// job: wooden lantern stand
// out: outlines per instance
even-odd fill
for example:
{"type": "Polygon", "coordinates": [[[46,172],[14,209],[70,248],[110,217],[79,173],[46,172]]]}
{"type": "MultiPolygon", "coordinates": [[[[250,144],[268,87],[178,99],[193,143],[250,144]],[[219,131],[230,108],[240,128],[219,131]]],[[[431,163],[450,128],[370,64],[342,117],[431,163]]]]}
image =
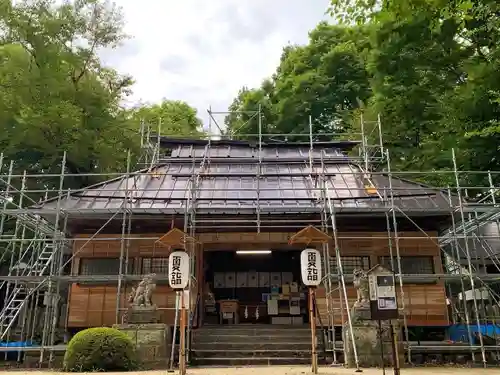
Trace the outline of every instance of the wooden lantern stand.
{"type": "Polygon", "coordinates": [[[309,315],[311,331],[311,343],[312,347],[311,348],[312,372],[317,375],[318,372],[318,357],[316,345],[317,338],[316,335],[316,319],[314,305],[314,298],[315,288],[309,286],[308,290],[309,302],[309,315]]]}
{"type": "MultiPolygon", "coordinates": [[[[189,323],[188,321],[186,305],[190,304],[190,300],[185,301],[184,289],[176,291],[180,294],[180,304],[179,329],[180,333],[179,342],[179,375],[186,375],[187,354],[186,356],[186,329],[189,323]]],[[[193,254],[195,246],[201,244],[194,238],[189,236],[179,229],[173,228],[161,237],[155,242],[169,248],[169,250],[176,249],[181,249],[187,252],[188,243],[192,246],[193,254]]],[[[176,330],[174,328],[172,351],[172,355],[175,349],[175,335],[176,330]]],[[[190,288],[190,282],[188,285],[188,291],[190,288]]],[[[175,328],[176,321],[174,325],[175,328]]]]}
{"type": "MultiPolygon", "coordinates": [[[[314,244],[328,244],[332,238],[322,231],[311,225],[299,231],[289,238],[289,244],[301,244],[307,246],[314,244]]],[[[316,345],[317,340],[316,333],[316,322],[315,299],[316,287],[308,287],[309,316],[311,332],[311,359],[312,373],[317,374],[318,372],[318,355],[316,345]]],[[[326,263],[328,260],[324,260],[326,263]]],[[[327,298],[331,298],[329,295],[327,298]]]]}

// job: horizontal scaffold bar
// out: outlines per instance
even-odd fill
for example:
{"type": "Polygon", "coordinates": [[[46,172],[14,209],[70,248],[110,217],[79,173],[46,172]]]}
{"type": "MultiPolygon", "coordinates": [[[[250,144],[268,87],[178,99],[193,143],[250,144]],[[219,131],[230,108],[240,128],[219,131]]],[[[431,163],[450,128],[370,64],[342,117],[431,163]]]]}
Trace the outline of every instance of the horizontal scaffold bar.
{"type": "MultiPolygon", "coordinates": [[[[21,275],[17,276],[13,275],[0,276],[0,280],[4,280],[13,282],[17,281],[26,283],[57,282],[83,283],[88,282],[116,282],[120,279],[123,281],[140,281],[144,277],[141,275],[121,275],[121,279],[119,275],[83,275],[73,276],[69,275],[55,276],[29,276],[21,275]]],[[[402,278],[405,283],[415,284],[422,283],[431,283],[440,281],[453,282],[459,282],[462,280],[470,280],[470,276],[465,274],[461,275],[439,274],[421,274],[417,275],[402,275],[402,278]]],[[[494,274],[472,275],[473,279],[477,281],[488,282],[500,282],[500,276],[494,274]]],[[[156,275],[154,280],[168,282],[168,275],[156,275]]],[[[353,275],[344,275],[346,282],[353,282],[353,275]]],[[[331,278],[336,280],[341,276],[337,274],[330,274],[331,278]]],[[[395,275],[396,279],[399,279],[399,275],[395,275]]]]}

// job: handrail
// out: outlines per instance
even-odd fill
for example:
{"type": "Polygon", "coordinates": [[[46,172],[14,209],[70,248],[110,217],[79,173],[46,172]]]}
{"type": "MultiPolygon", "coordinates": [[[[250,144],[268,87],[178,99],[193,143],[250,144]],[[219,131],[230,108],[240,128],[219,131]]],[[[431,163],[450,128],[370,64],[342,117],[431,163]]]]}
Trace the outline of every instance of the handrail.
{"type": "MultiPolygon", "coordinates": [[[[317,306],[316,296],[314,292],[312,300],[313,304],[314,314],[317,318],[319,322],[321,329],[321,343],[323,355],[323,359],[326,359],[327,355],[326,341],[325,338],[325,327],[321,319],[321,315],[319,314],[319,310],[317,306]]],[[[335,334],[335,333],[336,332],[332,333],[335,334]]]]}
{"type": "MultiPolygon", "coordinates": [[[[194,308],[191,313],[188,322],[188,328],[191,333],[193,322],[198,313],[199,306],[201,298],[201,294],[199,293],[198,292],[196,299],[195,305],[194,308]]],[[[190,360],[191,362],[191,356],[193,336],[192,333],[189,336],[188,348],[187,353],[189,362],[190,360]]]]}

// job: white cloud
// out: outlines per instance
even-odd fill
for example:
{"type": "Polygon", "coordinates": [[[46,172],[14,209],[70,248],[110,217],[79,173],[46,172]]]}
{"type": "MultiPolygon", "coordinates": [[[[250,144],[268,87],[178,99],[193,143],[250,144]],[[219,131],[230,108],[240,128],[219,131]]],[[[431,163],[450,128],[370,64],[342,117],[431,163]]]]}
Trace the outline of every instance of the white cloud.
{"type": "Polygon", "coordinates": [[[123,8],[126,23],[125,30],[132,38],[117,50],[103,53],[103,60],[123,73],[131,74],[135,79],[134,94],[127,103],[131,105],[138,102],[159,102],[162,98],[184,100],[198,109],[199,114],[206,125],[209,120],[205,110],[211,105],[213,110],[225,111],[242,86],[256,87],[273,72],[278,64],[282,49],[287,44],[306,43],[309,32],[320,21],[326,18],[325,13],[329,0],[157,0],[117,0],[117,4],[123,8]]]}

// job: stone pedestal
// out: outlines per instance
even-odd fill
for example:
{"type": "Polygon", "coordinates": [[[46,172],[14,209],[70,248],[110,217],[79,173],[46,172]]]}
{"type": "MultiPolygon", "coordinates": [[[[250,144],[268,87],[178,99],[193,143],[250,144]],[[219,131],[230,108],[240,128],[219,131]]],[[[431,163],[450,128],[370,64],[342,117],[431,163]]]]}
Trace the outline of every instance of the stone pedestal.
{"type": "Polygon", "coordinates": [[[138,354],[144,368],[147,369],[167,368],[170,355],[170,349],[171,341],[168,326],[165,324],[119,324],[112,327],[115,328],[127,334],[132,340],[136,346],[138,354]]]}
{"type": "MultiPolygon", "coordinates": [[[[375,321],[357,321],[353,323],[353,330],[354,342],[356,346],[358,357],[360,367],[381,367],[382,363],[381,358],[381,341],[379,335],[378,323],[375,321]]],[[[354,352],[352,344],[353,342],[349,325],[345,324],[343,328],[344,357],[346,366],[352,369],[356,367],[354,352]]],[[[382,341],[384,356],[384,363],[388,366],[392,366],[392,349],[390,327],[387,322],[382,322],[382,341]]],[[[400,368],[404,363],[404,346],[400,338],[400,329],[396,325],[395,330],[398,345],[397,346],[399,357],[400,368]]]]}
{"type": "Polygon", "coordinates": [[[154,306],[133,306],[128,309],[127,314],[125,319],[125,323],[132,324],[143,324],[158,323],[159,319],[157,307],[153,305],[154,306]]]}

